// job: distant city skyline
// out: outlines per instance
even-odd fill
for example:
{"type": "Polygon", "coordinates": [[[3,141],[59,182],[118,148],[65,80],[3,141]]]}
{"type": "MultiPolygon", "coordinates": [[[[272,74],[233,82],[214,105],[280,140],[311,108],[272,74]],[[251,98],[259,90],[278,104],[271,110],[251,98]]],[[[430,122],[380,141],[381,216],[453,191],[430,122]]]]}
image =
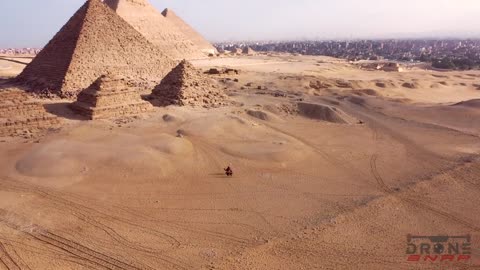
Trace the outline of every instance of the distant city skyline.
{"type": "MultiPolygon", "coordinates": [[[[477,17],[480,12],[480,0],[405,0],[401,1],[379,0],[338,0],[334,2],[325,0],[300,0],[296,1],[278,0],[264,0],[260,1],[246,0],[233,4],[227,1],[209,0],[196,1],[192,0],[149,0],[160,11],[167,7],[173,10],[212,42],[237,41],[292,40],[364,39],[411,38],[480,38],[480,21],[477,17]]],[[[4,12],[0,18],[0,47],[43,47],[86,0],[18,0],[16,1],[0,1],[0,9],[4,12]]]]}

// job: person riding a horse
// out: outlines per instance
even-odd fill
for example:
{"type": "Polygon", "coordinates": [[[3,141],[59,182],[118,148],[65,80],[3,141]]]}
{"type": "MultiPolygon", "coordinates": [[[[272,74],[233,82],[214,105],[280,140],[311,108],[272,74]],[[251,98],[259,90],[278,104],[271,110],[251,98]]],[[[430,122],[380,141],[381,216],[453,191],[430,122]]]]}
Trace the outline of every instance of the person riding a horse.
{"type": "Polygon", "coordinates": [[[225,170],[225,174],[228,176],[233,176],[233,171],[229,165],[228,167],[223,170],[225,170]]]}

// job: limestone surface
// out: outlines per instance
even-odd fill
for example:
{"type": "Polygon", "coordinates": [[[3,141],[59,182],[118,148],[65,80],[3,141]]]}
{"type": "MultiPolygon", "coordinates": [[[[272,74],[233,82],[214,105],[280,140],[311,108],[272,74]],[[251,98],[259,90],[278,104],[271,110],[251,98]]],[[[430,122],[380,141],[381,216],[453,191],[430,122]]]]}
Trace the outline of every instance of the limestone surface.
{"type": "Polygon", "coordinates": [[[71,98],[76,96],[81,90],[87,87],[100,76],[108,72],[117,72],[122,75],[129,76],[139,81],[149,80],[158,82],[176,63],[164,52],[150,42],[119,16],[99,0],[88,0],[15,80],[18,82],[27,84],[32,91],[39,93],[53,93],[63,97],[71,98]]]}
{"type": "Polygon", "coordinates": [[[42,103],[30,99],[28,95],[21,91],[13,90],[0,91],[0,137],[15,136],[31,137],[50,128],[54,128],[59,126],[60,122],[57,116],[51,114],[46,111],[42,103]]]}
{"type": "Polygon", "coordinates": [[[215,81],[209,78],[203,73],[187,61],[184,60],[169,73],[153,91],[152,95],[157,98],[161,105],[200,106],[208,108],[221,106],[227,104],[227,97],[223,91],[215,81]]]}
{"type": "Polygon", "coordinates": [[[192,39],[181,31],[169,20],[162,15],[155,7],[150,4],[148,0],[105,0],[104,2],[126,21],[151,42],[160,48],[164,52],[173,58],[178,60],[187,59],[203,58],[207,56],[195,43],[192,39]]]}
{"type": "Polygon", "coordinates": [[[92,85],[81,92],[78,96],[77,101],[72,104],[71,107],[74,111],[93,120],[98,119],[113,118],[139,114],[149,111],[152,107],[150,103],[142,100],[138,90],[134,87],[129,86],[127,81],[124,77],[109,74],[99,77],[92,85]]]}
{"type": "Polygon", "coordinates": [[[214,54],[218,53],[215,47],[207,40],[197,31],[174,12],[170,9],[165,9],[161,14],[177,28],[179,32],[183,33],[188,39],[192,40],[194,44],[202,50],[202,52],[209,54],[214,54]]]}

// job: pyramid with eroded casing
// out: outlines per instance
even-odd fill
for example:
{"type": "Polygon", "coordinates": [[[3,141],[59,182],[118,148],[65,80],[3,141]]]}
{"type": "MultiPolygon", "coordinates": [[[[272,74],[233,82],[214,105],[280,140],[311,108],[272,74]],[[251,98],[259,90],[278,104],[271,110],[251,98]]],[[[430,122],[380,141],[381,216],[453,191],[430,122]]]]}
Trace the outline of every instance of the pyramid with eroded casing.
{"type": "Polygon", "coordinates": [[[134,87],[130,86],[128,80],[120,75],[112,74],[107,74],[100,77],[90,86],[80,92],[76,101],[69,106],[76,112],[87,117],[92,120],[106,118],[114,118],[139,114],[149,111],[152,107],[150,103],[142,100],[138,90],[134,87]]]}
{"type": "Polygon", "coordinates": [[[159,48],[150,42],[130,25],[107,6],[99,0],[88,0],[61,29],[15,80],[18,82],[27,84],[32,91],[44,94],[54,94],[64,97],[74,97],[83,89],[89,86],[100,76],[109,72],[114,72],[140,82],[150,81],[158,83],[175,65],[175,61],[159,48]]]}
{"type": "Polygon", "coordinates": [[[189,38],[180,31],[153,6],[146,0],[104,0],[104,3],[111,7],[114,11],[143,35],[151,42],[159,47],[163,51],[167,52],[172,58],[180,60],[187,59],[203,58],[207,55],[189,38]]]}
{"type": "Polygon", "coordinates": [[[217,53],[216,48],[208,41],[197,31],[187,23],[180,17],[175,14],[171,9],[165,9],[162,13],[162,15],[175,25],[179,30],[182,33],[195,43],[194,44],[200,48],[204,52],[209,54],[213,54],[217,53]]]}
{"type": "Polygon", "coordinates": [[[228,97],[217,82],[207,76],[200,70],[195,68],[190,62],[183,60],[170,72],[152,92],[152,97],[157,99],[159,105],[200,106],[207,108],[219,107],[228,104],[228,97]]]}

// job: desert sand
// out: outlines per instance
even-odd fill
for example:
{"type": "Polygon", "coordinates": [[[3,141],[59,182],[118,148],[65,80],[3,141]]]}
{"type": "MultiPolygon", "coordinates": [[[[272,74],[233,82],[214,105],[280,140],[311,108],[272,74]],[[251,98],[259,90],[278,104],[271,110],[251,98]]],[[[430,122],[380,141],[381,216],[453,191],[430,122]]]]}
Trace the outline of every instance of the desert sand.
{"type": "MultiPolygon", "coordinates": [[[[477,269],[480,262],[480,105],[475,99],[480,98],[480,72],[437,72],[415,69],[399,73],[361,70],[355,65],[334,58],[281,55],[259,55],[191,61],[201,70],[230,68],[239,71],[206,76],[217,81],[228,96],[229,104],[215,108],[167,106],[155,106],[148,112],[135,116],[89,121],[69,110],[71,101],[54,99],[37,100],[44,112],[60,122],[53,130],[46,123],[31,132],[28,124],[22,127],[28,136],[19,136],[0,126],[0,221],[0,269],[380,269],[477,269]],[[405,252],[407,235],[472,235],[472,260],[466,263],[408,263],[405,252]],[[222,169],[231,164],[235,174],[232,178],[225,177],[222,169]]],[[[0,76],[14,76],[10,69],[0,69],[0,76]]],[[[14,91],[9,84],[3,84],[1,92],[8,93],[14,91]]],[[[0,59],[0,66],[17,64],[0,59]]],[[[153,89],[144,89],[142,95],[149,95],[153,89]]]]}

